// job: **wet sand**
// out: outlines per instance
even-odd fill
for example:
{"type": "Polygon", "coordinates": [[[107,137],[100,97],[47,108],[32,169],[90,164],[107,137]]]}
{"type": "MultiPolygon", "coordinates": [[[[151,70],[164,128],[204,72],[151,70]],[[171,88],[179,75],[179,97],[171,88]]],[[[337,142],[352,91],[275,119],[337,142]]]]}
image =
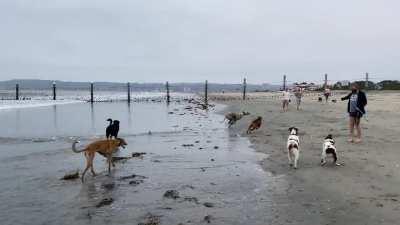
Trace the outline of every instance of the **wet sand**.
{"type": "Polygon", "coordinates": [[[26,109],[18,109],[18,116],[13,111],[1,112],[12,131],[3,131],[0,146],[0,171],[1,201],[6,204],[0,204],[0,215],[3,224],[135,224],[153,221],[165,224],[264,224],[272,220],[273,203],[270,197],[271,190],[276,188],[271,175],[263,171],[259,163],[266,155],[251,150],[249,140],[230,132],[222,122],[223,117],[214,112],[224,110],[219,106],[206,111],[196,108],[195,104],[184,103],[167,106],[159,104],[134,104],[131,110],[123,103],[96,103],[93,107],[83,103],[77,104],[26,109]],[[83,185],[80,180],[60,180],[68,171],[82,170],[85,163],[83,155],[72,152],[70,135],[74,133],[74,127],[83,144],[102,135],[106,117],[110,116],[121,120],[121,136],[125,138],[129,145],[118,153],[119,157],[128,157],[137,152],[145,152],[145,155],[118,162],[110,175],[106,172],[106,160],[97,154],[94,165],[98,176],[92,177],[89,172],[83,185]],[[41,115],[50,119],[43,124],[28,119],[33,115],[41,115]],[[170,190],[177,191],[180,196],[175,199],[167,198],[163,195],[170,190]],[[146,126],[153,131],[150,135],[144,131],[146,126]],[[80,117],[88,120],[81,122],[80,117]]]}
{"type": "Polygon", "coordinates": [[[273,182],[280,187],[271,191],[273,204],[271,211],[273,219],[270,224],[337,224],[344,225],[349,224],[356,225],[399,224],[400,218],[400,154],[399,150],[400,142],[400,92],[367,92],[369,102],[367,108],[368,112],[367,117],[368,121],[362,120],[363,133],[364,138],[362,143],[358,144],[347,143],[348,133],[346,108],[348,102],[341,102],[339,98],[343,93],[337,93],[334,98],[339,99],[337,103],[318,103],[316,94],[309,94],[304,100],[301,110],[297,111],[293,102],[289,106],[289,112],[282,113],[279,97],[272,93],[250,93],[248,102],[239,101],[240,94],[224,94],[210,96],[230,106],[224,111],[239,112],[245,110],[252,114],[244,118],[233,127],[230,131],[240,135],[249,137],[253,148],[260,152],[264,153],[269,156],[261,162],[262,167],[267,171],[273,174],[273,182]],[[289,169],[285,147],[288,134],[287,129],[291,126],[296,126],[300,129],[301,153],[298,170],[289,169]],[[319,166],[323,138],[330,133],[334,135],[340,161],[343,165],[339,167],[328,164],[324,167],[319,166]],[[261,116],[265,119],[262,128],[250,135],[245,134],[248,124],[257,116],[261,116]]]}

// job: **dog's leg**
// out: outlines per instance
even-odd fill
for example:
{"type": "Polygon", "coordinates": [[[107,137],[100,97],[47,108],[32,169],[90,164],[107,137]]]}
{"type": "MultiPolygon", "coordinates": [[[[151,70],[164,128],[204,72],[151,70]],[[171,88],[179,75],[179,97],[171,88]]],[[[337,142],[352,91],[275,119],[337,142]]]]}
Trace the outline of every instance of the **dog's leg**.
{"type": "Polygon", "coordinates": [[[93,165],[92,163],[91,168],[91,172],[93,176],[96,176],[97,175],[94,170],[93,165]]]}
{"type": "Polygon", "coordinates": [[[84,178],[85,174],[89,168],[90,167],[88,164],[87,166],[83,172],[82,175],[81,180],[83,184],[84,182],[84,178]]]}
{"type": "Polygon", "coordinates": [[[322,151],[321,160],[321,166],[324,166],[326,163],[326,154],[325,150],[322,151]]]}
{"type": "Polygon", "coordinates": [[[251,130],[251,127],[248,128],[246,133],[249,134],[250,134],[251,130]]]}
{"type": "Polygon", "coordinates": [[[337,155],[335,151],[332,152],[332,153],[334,161],[335,164],[337,161],[337,155]]]}
{"type": "Polygon", "coordinates": [[[95,153],[92,153],[88,154],[89,158],[88,156],[89,161],[89,165],[93,176],[96,176],[96,174],[94,170],[93,163],[95,155],[95,153]]]}
{"type": "Polygon", "coordinates": [[[293,166],[292,162],[291,153],[291,149],[288,149],[288,154],[289,166],[292,167],[293,166]]]}
{"type": "Polygon", "coordinates": [[[294,169],[297,169],[297,164],[299,157],[299,151],[300,150],[296,149],[293,151],[294,157],[294,169]]]}
{"type": "Polygon", "coordinates": [[[94,170],[93,163],[94,158],[95,154],[93,154],[93,156],[90,161],[90,166],[92,175],[95,176],[96,176],[96,174],[94,170]]]}
{"type": "Polygon", "coordinates": [[[112,155],[111,152],[108,156],[108,161],[107,159],[108,163],[108,169],[109,175],[111,173],[111,169],[112,159],[112,155]]]}
{"type": "Polygon", "coordinates": [[[89,153],[84,152],[86,153],[84,154],[86,159],[86,167],[82,174],[81,180],[83,184],[84,182],[84,177],[88,169],[91,167],[90,158],[88,154],[89,153]]]}
{"type": "Polygon", "coordinates": [[[252,133],[255,129],[255,128],[256,127],[253,126],[249,127],[248,132],[248,134],[252,133]]]}
{"type": "Polygon", "coordinates": [[[333,154],[334,162],[336,166],[341,166],[341,164],[339,163],[337,163],[337,158],[338,160],[336,151],[332,151],[334,152],[331,154],[333,154]]]}

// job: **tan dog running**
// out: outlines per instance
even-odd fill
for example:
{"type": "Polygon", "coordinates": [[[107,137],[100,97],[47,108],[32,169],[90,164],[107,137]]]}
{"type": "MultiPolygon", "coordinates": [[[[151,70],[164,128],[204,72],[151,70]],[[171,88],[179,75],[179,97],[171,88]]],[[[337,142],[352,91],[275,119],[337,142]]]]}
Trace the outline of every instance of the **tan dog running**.
{"type": "Polygon", "coordinates": [[[253,120],[249,127],[248,126],[247,134],[250,134],[251,132],[260,128],[262,124],[262,118],[263,117],[259,116],[254,120],[253,120]]]}
{"type": "Polygon", "coordinates": [[[228,122],[228,127],[231,127],[233,125],[239,120],[243,118],[243,116],[250,115],[250,113],[248,112],[243,111],[242,113],[233,113],[231,112],[226,114],[225,117],[224,121],[227,120],[228,122]]]}
{"type": "Polygon", "coordinates": [[[99,140],[91,143],[83,149],[81,150],[77,150],[76,148],[76,144],[80,142],[78,141],[74,141],[72,145],[72,150],[76,153],[84,152],[87,164],[85,169],[82,174],[82,182],[84,182],[84,178],[85,174],[90,167],[93,176],[96,176],[96,174],[93,167],[93,162],[95,155],[96,152],[102,155],[107,158],[108,166],[108,170],[110,174],[111,170],[111,165],[115,166],[113,162],[112,161],[112,154],[120,147],[124,148],[127,144],[125,140],[121,138],[116,138],[118,139],[110,140],[99,140]]]}

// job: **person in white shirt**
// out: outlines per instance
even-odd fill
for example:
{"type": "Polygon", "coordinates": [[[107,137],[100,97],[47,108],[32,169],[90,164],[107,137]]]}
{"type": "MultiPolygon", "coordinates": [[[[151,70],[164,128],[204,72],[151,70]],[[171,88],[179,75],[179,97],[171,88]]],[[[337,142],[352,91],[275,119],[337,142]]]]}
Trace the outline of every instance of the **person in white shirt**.
{"type": "Polygon", "coordinates": [[[289,93],[288,89],[286,89],[283,91],[282,102],[283,112],[289,111],[288,110],[288,109],[290,98],[290,91],[289,93]]]}

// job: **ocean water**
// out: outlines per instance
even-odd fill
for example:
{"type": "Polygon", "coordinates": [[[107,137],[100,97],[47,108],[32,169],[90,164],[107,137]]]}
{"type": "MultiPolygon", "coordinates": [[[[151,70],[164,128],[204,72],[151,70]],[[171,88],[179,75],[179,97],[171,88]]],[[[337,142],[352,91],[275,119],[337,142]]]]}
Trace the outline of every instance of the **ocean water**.
{"type": "MultiPolygon", "coordinates": [[[[27,108],[74,103],[90,101],[90,93],[87,91],[79,91],[61,90],[57,92],[57,100],[53,100],[52,92],[48,90],[41,91],[31,90],[20,91],[19,100],[15,100],[15,91],[5,90],[0,90],[0,110],[4,110],[18,108],[27,108]]],[[[154,91],[156,92],[131,92],[131,102],[157,102],[164,101],[166,97],[166,93],[154,91]]],[[[98,102],[127,101],[127,92],[103,91],[94,91],[94,101],[98,102]]],[[[190,93],[183,93],[171,92],[170,96],[172,100],[182,100],[194,96],[190,93]]]]}
{"type": "Polygon", "coordinates": [[[210,215],[214,224],[262,224],[270,218],[269,210],[271,206],[268,189],[272,178],[262,170],[258,163],[264,156],[256,153],[250,148],[248,140],[230,132],[222,122],[224,117],[215,112],[222,110],[223,106],[219,105],[207,111],[196,108],[196,105],[183,101],[167,105],[163,102],[147,103],[105,102],[92,104],[80,102],[23,108],[15,107],[0,111],[0,122],[4,128],[0,130],[0,199],[2,203],[0,209],[1,224],[136,224],[146,221],[146,217],[152,215],[160,218],[162,224],[197,224],[204,223],[204,217],[210,215]],[[107,117],[121,120],[120,134],[128,143],[127,148],[119,151],[118,156],[130,156],[134,151],[147,153],[141,158],[134,158],[117,163],[111,174],[107,173],[105,159],[97,154],[94,165],[98,175],[94,177],[88,173],[84,184],[79,180],[68,181],[60,180],[66,172],[78,169],[82,170],[85,164],[84,155],[71,152],[72,139],[79,138],[84,146],[94,139],[104,137],[107,117]],[[177,190],[181,197],[175,200],[164,198],[163,194],[168,190],[177,190]],[[98,205],[104,199],[112,199],[109,205],[98,205]],[[203,203],[211,203],[212,207],[206,207],[203,203]]]}

